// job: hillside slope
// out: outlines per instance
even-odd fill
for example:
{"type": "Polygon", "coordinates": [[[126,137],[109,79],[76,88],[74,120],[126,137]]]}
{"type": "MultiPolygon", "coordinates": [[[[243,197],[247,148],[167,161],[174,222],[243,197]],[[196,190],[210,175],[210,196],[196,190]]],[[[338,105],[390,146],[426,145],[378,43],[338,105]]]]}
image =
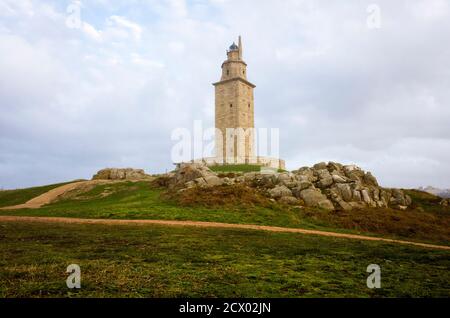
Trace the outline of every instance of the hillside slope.
{"type": "MultiPolygon", "coordinates": [[[[96,184],[84,192],[76,192],[68,196],[63,196],[57,202],[35,209],[0,210],[0,215],[45,216],[85,218],[128,219],[181,220],[263,225],[312,229],[378,236],[450,245],[450,208],[439,206],[439,200],[431,195],[417,191],[406,191],[413,199],[414,203],[410,210],[402,211],[386,208],[354,209],[350,211],[337,211],[327,212],[317,208],[308,208],[286,205],[277,202],[273,202],[246,188],[219,186],[206,189],[193,188],[176,195],[150,181],[130,182],[124,181],[114,183],[96,184]]],[[[24,188],[23,193],[24,199],[29,190],[24,188]]],[[[16,190],[16,196],[20,196],[20,190],[16,190]]]]}

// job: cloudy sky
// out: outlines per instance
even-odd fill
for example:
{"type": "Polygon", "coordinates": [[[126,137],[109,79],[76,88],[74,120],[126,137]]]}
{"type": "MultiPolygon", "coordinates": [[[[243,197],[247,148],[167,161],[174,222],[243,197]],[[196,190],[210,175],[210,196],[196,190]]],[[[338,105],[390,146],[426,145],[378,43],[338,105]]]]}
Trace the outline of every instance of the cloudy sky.
{"type": "Polygon", "coordinates": [[[256,126],[280,128],[280,153],[290,170],[321,161],[353,163],[373,172],[383,186],[414,187],[425,185],[450,187],[450,0],[353,1],[249,0],[82,0],[0,0],[0,188],[9,189],[89,177],[103,167],[128,167],[143,168],[150,173],[163,172],[171,168],[172,130],[178,127],[192,128],[193,120],[203,120],[204,126],[212,126],[214,122],[214,92],[211,84],[219,79],[226,48],[241,34],[244,41],[244,58],[248,64],[248,78],[257,85],[255,92],[256,126]],[[76,19],[79,5],[81,20],[76,19]],[[374,20],[379,12],[381,20],[374,20]]]}

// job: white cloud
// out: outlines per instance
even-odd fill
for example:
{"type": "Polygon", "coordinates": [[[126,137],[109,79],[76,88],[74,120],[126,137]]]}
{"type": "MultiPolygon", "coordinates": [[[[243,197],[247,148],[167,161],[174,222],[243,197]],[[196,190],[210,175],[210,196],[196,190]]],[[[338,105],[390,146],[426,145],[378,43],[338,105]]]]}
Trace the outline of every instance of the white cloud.
{"type": "Polygon", "coordinates": [[[448,1],[444,0],[420,0],[411,3],[411,10],[414,16],[420,19],[431,20],[435,19],[439,19],[449,17],[450,9],[450,5],[448,1]]]}
{"type": "Polygon", "coordinates": [[[30,17],[34,15],[34,13],[33,4],[31,0],[22,0],[18,1],[14,0],[2,0],[0,3],[0,16],[16,16],[25,15],[30,17]]]}
{"type": "Polygon", "coordinates": [[[432,185],[449,188],[450,94],[450,44],[442,40],[450,37],[449,9],[446,1],[379,1],[384,21],[380,30],[368,30],[366,25],[368,1],[332,2],[328,1],[260,0],[256,8],[253,0],[217,0],[209,2],[159,1],[138,2],[97,0],[83,3],[81,29],[66,28],[66,9],[56,1],[2,0],[0,4],[0,162],[0,187],[26,186],[76,178],[87,178],[98,169],[108,166],[136,166],[156,173],[170,168],[171,130],[177,127],[191,127],[193,119],[204,119],[204,126],[213,125],[214,94],[211,83],[218,80],[226,48],[242,33],[244,41],[244,58],[248,64],[248,79],[256,84],[256,122],[259,127],[279,127],[281,131],[281,154],[291,169],[323,160],[332,160],[358,164],[374,173],[386,186],[405,186],[432,185]]]}
{"type": "Polygon", "coordinates": [[[101,40],[102,34],[102,32],[95,29],[93,26],[86,22],[83,22],[82,24],[82,28],[85,33],[91,38],[98,41],[101,40]]]}
{"type": "Polygon", "coordinates": [[[110,25],[114,27],[114,25],[122,29],[124,29],[129,30],[133,38],[138,41],[141,39],[142,33],[143,32],[142,27],[138,24],[131,21],[123,17],[119,16],[111,16],[109,19],[110,25]]]}

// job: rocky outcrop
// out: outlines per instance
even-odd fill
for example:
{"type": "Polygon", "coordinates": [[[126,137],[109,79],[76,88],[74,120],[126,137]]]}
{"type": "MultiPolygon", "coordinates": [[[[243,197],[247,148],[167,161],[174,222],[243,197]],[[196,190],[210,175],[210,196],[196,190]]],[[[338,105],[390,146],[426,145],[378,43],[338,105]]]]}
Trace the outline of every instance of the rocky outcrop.
{"type": "Polygon", "coordinates": [[[178,168],[172,175],[169,185],[170,188],[190,188],[196,186],[206,187],[222,185],[225,181],[220,178],[205,165],[200,163],[189,164],[181,164],[178,168]]]}
{"type": "Polygon", "coordinates": [[[243,174],[221,175],[216,174],[203,164],[181,164],[175,172],[169,175],[169,187],[178,189],[189,188],[197,186],[206,187],[225,185],[242,184],[256,189],[265,195],[284,204],[304,205],[308,207],[320,208],[328,211],[333,210],[350,210],[355,208],[374,207],[392,207],[403,210],[412,204],[411,198],[400,189],[389,189],[380,187],[377,180],[370,172],[366,172],[354,165],[344,165],[332,162],[326,163],[322,162],[310,167],[304,167],[292,172],[275,173],[271,174],[252,172],[243,174]]]}
{"type": "MultiPolygon", "coordinates": [[[[397,189],[388,189],[380,187],[377,180],[370,172],[366,172],[354,165],[344,165],[337,163],[332,162],[328,163],[320,163],[313,166],[312,168],[304,167],[294,172],[295,176],[304,182],[298,185],[305,189],[307,183],[304,183],[306,181],[312,184],[306,189],[311,189],[315,191],[319,190],[330,201],[335,209],[349,210],[353,208],[366,207],[387,207],[389,206],[404,209],[411,205],[411,198],[401,190],[397,189]]],[[[320,195],[314,194],[315,201],[303,199],[308,206],[316,206],[320,195]]],[[[308,194],[313,193],[311,190],[308,194]]]]}
{"type": "Polygon", "coordinates": [[[153,176],[148,175],[141,169],[137,169],[127,168],[123,169],[115,168],[107,168],[99,171],[93,176],[92,180],[138,180],[149,179],[153,176]]]}

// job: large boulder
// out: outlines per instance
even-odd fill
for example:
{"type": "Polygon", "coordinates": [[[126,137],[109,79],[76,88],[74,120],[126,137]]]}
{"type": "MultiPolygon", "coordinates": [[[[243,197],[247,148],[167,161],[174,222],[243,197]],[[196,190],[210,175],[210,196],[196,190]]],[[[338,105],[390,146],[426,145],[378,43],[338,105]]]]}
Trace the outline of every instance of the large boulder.
{"type": "Polygon", "coordinates": [[[327,169],[320,169],[322,170],[318,170],[317,173],[319,179],[318,184],[317,184],[319,188],[326,188],[332,185],[334,181],[333,180],[332,176],[327,169]]]}
{"type": "Polygon", "coordinates": [[[299,200],[296,198],[292,196],[284,196],[279,199],[279,201],[281,204],[292,205],[297,205],[299,204],[299,200]]]}
{"type": "Polygon", "coordinates": [[[336,185],[336,189],[337,189],[340,196],[344,201],[348,202],[352,201],[353,197],[353,193],[349,184],[341,183],[337,184],[336,185]]]}
{"type": "Polygon", "coordinates": [[[392,189],[391,194],[392,192],[392,195],[390,199],[390,204],[395,206],[401,209],[403,209],[403,207],[407,207],[407,206],[411,205],[412,201],[410,197],[409,196],[404,194],[402,190],[398,189],[392,189]]]}
{"type": "Polygon", "coordinates": [[[280,185],[268,191],[270,197],[277,199],[284,197],[292,197],[292,191],[287,187],[283,185],[280,185]]]}
{"type": "Polygon", "coordinates": [[[176,170],[174,174],[169,183],[169,187],[174,188],[179,188],[192,187],[196,185],[201,186],[215,186],[223,184],[223,180],[219,177],[205,165],[200,163],[183,163],[176,170]]]}
{"type": "Polygon", "coordinates": [[[317,189],[307,189],[300,192],[300,198],[305,202],[306,206],[311,207],[317,207],[322,208],[326,210],[333,210],[335,209],[333,205],[321,191],[317,189]]]}
{"type": "Polygon", "coordinates": [[[99,171],[93,176],[92,180],[138,180],[149,179],[153,177],[146,174],[143,169],[121,168],[107,168],[99,171]]]}

